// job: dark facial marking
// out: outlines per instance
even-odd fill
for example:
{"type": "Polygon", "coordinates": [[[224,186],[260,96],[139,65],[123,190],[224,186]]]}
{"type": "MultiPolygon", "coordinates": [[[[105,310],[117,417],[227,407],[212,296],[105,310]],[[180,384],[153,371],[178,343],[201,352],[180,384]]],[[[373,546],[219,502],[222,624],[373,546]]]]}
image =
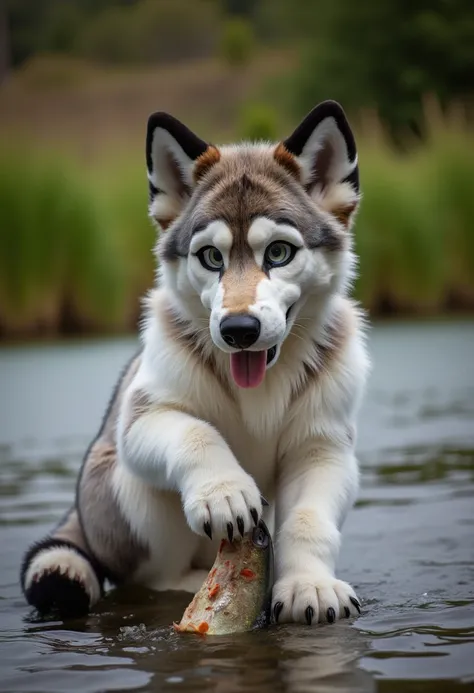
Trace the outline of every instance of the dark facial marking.
{"type": "Polygon", "coordinates": [[[166,261],[170,262],[174,262],[181,257],[186,257],[187,253],[182,246],[179,227],[168,230],[161,251],[161,258],[166,261]]]}
{"type": "Polygon", "coordinates": [[[345,238],[340,232],[331,228],[328,224],[324,224],[316,228],[312,234],[307,234],[306,239],[307,248],[313,249],[320,248],[331,251],[339,251],[344,249],[345,245],[345,238]]]}

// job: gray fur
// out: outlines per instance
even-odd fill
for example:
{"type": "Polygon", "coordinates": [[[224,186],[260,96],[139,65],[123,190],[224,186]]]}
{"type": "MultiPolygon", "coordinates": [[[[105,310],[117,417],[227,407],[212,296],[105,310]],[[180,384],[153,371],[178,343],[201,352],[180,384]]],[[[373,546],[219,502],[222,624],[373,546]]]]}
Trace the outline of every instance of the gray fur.
{"type": "Polygon", "coordinates": [[[211,168],[197,185],[187,205],[179,216],[167,229],[161,245],[161,257],[166,261],[173,261],[188,255],[193,234],[217,219],[226,221],[238,244],[244,243],[251,224],[256,217],[264,216],[277,221],[284,218],[299,230],[308,248],[323,247],[329,250],[342,249],[344,242],[344,235],[337,224],[332,225],[325,214],[321,213],[299,182],[282,166],[275,159],[271,150],[267,151],[257,147],[248,146],[241,150],[222,151],[221,159],[211,168]]]}
{"type": "Polygon", "coordinates": [[[137,370],[140,362],[140,355],[136,355],[128,364],[117,383],[99,432],[85,456],[78,481],[75,504],[55,529],[51,537],[70,542],[90,556],[103,568],[105,574],[114,582],[119,582],[131,574],[139,563],[148,556],[148,549],[137,541],[120,511],[111,486],[112,473],[116,463],[116,439],[115,428],[121,399],[137,370]],[[107,523],[103,522],[103,517],[107,517],[107,523]]]}
{"type": "Polygon", "coordinates": [[[61,522],[55,530],[52,536],[55,538],[71,542],[76,546],[87,554],[89,554],[89,550],[87,544],[79,519],[77,510],[74,505],[68,514],[61,522]]]}
{"type": "Polygon", "coordinates": [[[80,509],[81,523],[89,546],[95,556],[100,557],[100,561],[106,568],[108,573],[113,575],[115,582],[119,582],[132,574],[142,560],[148,558],[148,548],[140,543],[133,535],[127,522],[124,518],[116,501],[111,483],[113,470],[116,464],[116,446],[99,439],[91,448],[79,483],[77,503],[80,509]],[[103,522],[105,516],[108,522],[103,522]]]}

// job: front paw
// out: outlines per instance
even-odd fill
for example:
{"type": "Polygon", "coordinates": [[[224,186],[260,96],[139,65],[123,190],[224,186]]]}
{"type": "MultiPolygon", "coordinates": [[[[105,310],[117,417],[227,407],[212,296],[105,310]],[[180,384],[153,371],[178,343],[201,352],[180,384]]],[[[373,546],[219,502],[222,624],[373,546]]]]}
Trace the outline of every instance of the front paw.
{"type": "Polygon", "coordinates": [[[282,623],[286,622],[305,623],[309,625],[319,623],[331,623],[340,618],[345,618],[360,613],[360,604],[352,587],[347,583],[327,574],[302,573],[282,578],[276,582],[273,591],[272,615],[275,622],[282,623]]]}
{"type": "Polygon", "coordinates": [[[183,506],[187,521],[192,530],[198,534],[214,537],[228,537],[230,542],[238,532],[241,536],[257,524],[262,512],[262,502],[260,494],[255,482],[252,477],[242,470],[238,469],[225,475],[215,474],[215,478],[191,484],[187,492],[183,497],[183,506]]]}

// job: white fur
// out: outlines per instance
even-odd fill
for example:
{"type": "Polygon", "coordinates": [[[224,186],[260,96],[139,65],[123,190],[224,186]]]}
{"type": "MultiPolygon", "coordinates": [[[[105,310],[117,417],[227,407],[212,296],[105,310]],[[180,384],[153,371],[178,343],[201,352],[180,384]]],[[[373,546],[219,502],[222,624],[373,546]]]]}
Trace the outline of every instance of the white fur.
{"type": "MultiPolygon", "coordinates": [[[[134,423],[127,435],[120,435],[123,417],[119,423],[120,457],[124,464],[130,471],[152,487],[167,491],[178,491],[182,499],[185,516],[189,526],[196,534],[204,535],[204,523],[210,523],[217,535],[224,536],[227,531],[227,523],[232,522],[236,528],[237,516],[242,517],[247,531],[252,525],[250,509],[255,508],[260,514],[262,509],[259,491],[252,477],[243,470],[220,434],[209,424],[183,412],[162,410],[163,404],[134,423]]],[[[146,512],[143,506],[140,511],[146,512]]]]}
{"type": "Polygon", "coordinates": [[[305,245],[300,232],[295,228],[289,224],[277,223],[265,217],[259,217],[251,223],[248,233],[247,239],[249,244],[254,251],[255,257],[257,264],[261,266],[263,263],[265,248],[273,241],[286,241],[301,249],[305,245]]]}
{"type": "MultiPolygon", "coordinates": [[[[355,612],[348,597],[355,596],[353,590],[334,576],[334,566],[340,543],[339,530],[357,492],[357,466],[351,434],[356,430],[356,416],[368,366],[358,316],[346,298],[335,298],[324,310],[310,298],[299,316],[302,326],[288,352],[284,348],[277,368],[268,372],[262,385],[254,391],[235,390],[235,402],[216,386],[199,362],[167,340],[165,326],[160,321],[158,307],[166,298],[166,288],[155,293],[145,333],[143,361],[123,406],[118,428],[119,461],[114,484],[120,504],[136,535],[151,547],[151,560],[139,569],[133,579],[160,590],[186,581],[192,561],[207,554],[206,568],[211,566],[217,546],[202,538],[204,521],[212,522],[214,539],[226,536],[227,522],[233,522],[235,532],[239,513],[249,528],[251,506],[261,510],[259,492],[276,503],[276,557],[277,577],[273,600],[286,603],[280,619],[304,621],[306,607],[311,604],[316,615],[314,621],[325,620],[330,605],[338,616],[344,615],[344,606],[355,612]],[[324,340],[324,317],[341,309],[354,324],[336,369],[323,375],[290,407],[292,390],[303,376],[301,363],[312,354],[311,339],[324,340]],[[146,390],[156,403],[124,434],[128,419],[127,403],[135,389],[146,390]],[[167,408],[181,406],[187,413],[167,408]]],[[[218,353],[219,367],[227,368],[227,355],[218,353]]]]}
{"type": "Polygon", "coordinates": [[[171,196],[167,193],[161,193],[161,192],[155,195],[149,206],[149,213],[150,217],[159,223],[165,221],[171,220],[179,214],[181,206],[181,201],[178,199],[171,196]]]}
{"type": "Polygon", "coordinates": [[[334,210],[348,207],[359,202],[360,196],[354,189],[350,183],[346,182],[331,186],[322,193],[319,186],[316,186],[311,195],[316,204],[329,213],[334,210]]]}
{"type": "Polygon", "coordinates": [[[194,161],[188,157],[182,148],[176,140],[168,131],[158,126],[154,131],[151,149],[152,162],[153,168],[148,173],[148,177],[151,183],[159,190],[166,191],[166,193],[179,199],[178,188],[177,182],[168,164],[166,152],[172,156],[178,167],[182,176],[183,181],[190,187],[192,186],[192,174],[194,161]]]}
{"type": "Polygon", "coordinates": [[[80,554],[73,549],[68,547],[58,547],[54,548],[47,548],[38,552],[33,558],[25,574],[25,589],[28,590],[34,581],[40,579],[42,575],[52,571],[57,571],[66,576],[71,580],[78,580],[83,586],[89,598],[90,606],[94,605],[99,600],[101,593],[100,586],[94,571],[87,560],[83,558],[80,554]]]}
{"type": "MultiPolygon", "coordinates": [[[[123,513],[137,538],[150,548],[150,558],[139,567],[132,579],[163,590],[171,585],[195,588],[203,573],[193,574],[192,567],[208,570],[214,559],[219,537],[226,536],[229,522],[237,533],[237,517],[242,517],[246,530],[252,526],[251,509],[262,511],[260,492],[271,501],[270,515],[275,516],[276,581],[272,601],[283,603],[280,620],[305,622],[308,605],[313,609],[313,623],[328,620],[328,609],[333,608],[336,619],[354,611],[352,588],[334,576],[341,528],[358,490],[358,467],[354,452],[357,414],[369,366],[364,343],[364,325],[356,307],[345,295],[354,273],[354,257],[350,248],[336,253],[306,249],[297,229],[261,217],[253,222],[248,238],[257,264],[261,265],[265,249],[272,240],[288,240],[300,247],[292,263],[272,270],[258,285],[255,304],[248,309],[262,321],[261,335],[253,349],[265,349],[278,344],[278,358],[257,389],[239,389],[229,376],[229,349],[220,337],[219,323],[225,313],[218,273],[204,270],[193,253],[206,244],[216,245],[228,266],[232,234],[222,221],[215,221],[193,238],[190,256],[169,264],[163,261],[158,277],[158,286],[149,296],[142,337],[144,347],[141,365],[123,401],[117,426],[118,462],[114,477],[114,490],[123,513]],[[166,308],[192,324],[197,352],[170,337],[166,308]],[[315,344],[331,347],[329,325],[339,325],[342,335],[332,362],[327,366],[315,344]],[[145,393],[151,404],[131,423],[133,394],[145,393]],[[307,363],[318,375],[297,395],[307,376],[307,363]],[[212,356],[216,379],[202,361],[212,356]],[[294,303],[295,313],[287,325],[284,313],[294,303]],[[205,536],[204,523],[212,525],[213,543],[205,536]]],[[[318,125],[299,159],[306,175],[325,138],[330,137],[336,155],[329,170],[335,185],[352,171],[357,161],[349,161],[345,143],[331,117],[318,125]]],[[[331,201],[352,194],[343,185],[337,193],[330,188],[331,201]]],[[[173,150],[184,172],[190,170],[181,150],[173,150]]],[[[170,146],[163,133],[156,133],[156,146],[170,146]]],[[[160,179],[157,166],[153,181],[158,188],[171,182],[160,179]]],[[[231,156],[232,146],[220,150],[231,156]]]]}

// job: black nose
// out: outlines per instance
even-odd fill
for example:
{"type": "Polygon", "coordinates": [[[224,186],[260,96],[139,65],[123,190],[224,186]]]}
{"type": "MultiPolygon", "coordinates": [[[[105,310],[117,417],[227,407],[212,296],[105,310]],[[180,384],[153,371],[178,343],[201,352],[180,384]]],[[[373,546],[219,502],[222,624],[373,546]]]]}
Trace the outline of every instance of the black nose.
{"type": "Polygon", "coordinates": [[[249,315],[239,315],[235,316],[227,316],[221,321],[220,330],[222,337],[229,346],[242,349],[246,349],[255,343],[259,336],[261,327],[260,322],[257,318],[249,315]]]}

